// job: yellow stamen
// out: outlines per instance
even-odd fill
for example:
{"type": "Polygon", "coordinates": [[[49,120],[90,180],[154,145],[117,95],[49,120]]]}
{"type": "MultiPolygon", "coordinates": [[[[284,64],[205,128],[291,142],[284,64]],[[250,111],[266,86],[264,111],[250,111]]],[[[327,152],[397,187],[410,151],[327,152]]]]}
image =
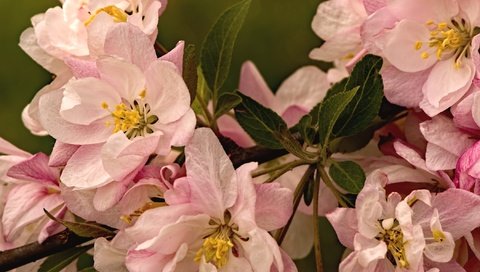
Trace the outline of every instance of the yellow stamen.
{"type": "Polygon", "coordinates": [[[424,59],[430,58],[429,57],[429,53],[428,52],[424,52],[421,54],[421,58],[424,59]]]}
{"type": "Polygon", "coordinates": [[[144,99],[146,95],[146,90],[145,89],[141,91],[139,95],[140,97],[140,98],[144,99]]]}
{"type": "Polygon", "coordinates": [[[202,246],[197,252],[193,261],[200,262],[204,256],[205,262],[214,264],[217,268],[221,268],[227,264],[229,256],[230,250],[235,246],[230,239],[232,232],[231,228],[225,225],[221,225],[215,233],[204,239],[202,246]]]}
{"type": "Polygon", "coordinates": [[[112,116],[114,117],[114,133],[118,132],[119,131],[123,131],[125,132],[132,128],[136,128],[139,126],[140,118],[140,113],[135,109],[128,109],[126,105],[122,103],[117,105],[114,112],[112,112],[112,116]]]}
{"type": "Polygon", "coordinates": [[[108,109],[109,106],[108,105],[106,102],[102,102],[101,107],[104,109],[108,109]]]}
{"type": "Polygon", "coordinates": [[[115,6],[111,5],[97,10],[84,22],[84,25],[87,26],[91,23],[92,23],[96,16],[102,12],[104,12],[113,17],[114,22],[126,22],[128,17],[128,15],[122,10],[115,6]]]}
{"type": "Polygon", "coordinates": [[[416,50],[420,50],[422,48],[423,44],[421,41],[417,41],[415,44],[415,48],[416,50]]]}
{"type": "Polygon", "coordinates": [[[434,240],[438,242],[442,242],[446,237],[444,233],[442,231],[438,230],[433,230],[432,232],[434,240]]]}

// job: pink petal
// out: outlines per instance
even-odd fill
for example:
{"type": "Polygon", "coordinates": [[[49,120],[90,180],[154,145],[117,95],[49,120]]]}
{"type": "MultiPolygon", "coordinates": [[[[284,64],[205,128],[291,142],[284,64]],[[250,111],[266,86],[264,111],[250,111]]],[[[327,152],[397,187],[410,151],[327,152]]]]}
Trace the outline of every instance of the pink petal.
{"type": "Polygon", "coordinates": [[[52,137],[65,143],[82,145],[100,143],[105,141],[111,134],[111,129],[105,125],[106,120],[99,120],[87,126],[83,125],[78,125],[68,122],[60,116],[61,101],[63,97],[62,90],[58,90],[45,94],[41,97],[39,102],[40,116],[41,123],[52,137]]]}
{"type": "Polygon", "coordinates": [[[69,187],[73,187],[79,189],[94,189],[113,181],[112,177],[105,171],[101,158],[102,144],[98,145],[89,145],[81,146],[73,155],[68,162],[61,175],[61,179],[62,183],[69,187]]]}
{"type": "Polygon", "coordinates": [[[247,133],[243,129],[234,118],[228,115],[222,115],[217,121],[220,132],[222,135],[231,139],[238,145],[243,148],[251,147],[255,145],[255,143],[247,133]]]}
{"type": "MultiPolygon", "coordinates": [[[[388,35],[386,38],[386,43],[383,51],[387,60],[398,69],[404,72],[417,72],[426,70],[437,62],[436,56],[431,56],[425,59],[420,56],[426,50],[424,49],[417,50],[415,46],[418,41],[429,41],[430,33],[427,27],[423,24],[412,21],[402,20],[396,26],[388,35]]],[[[424,44],[424,47],[428,48],[428,45],[424,44]]]]}
{"type": "Polygon", "coordinates": [[[2,153],[8,155],[13,155],[27,158],[31,156],[31,154],[27,152],[20,149],[4,139],[0,137],[0,153],[2,153]]]}
{"type": "Polygon", "coordinates": [[[7,198],[2,219],[3,231],[8,240],[12,240],[21,228],[35,221],[45,217],[44,209],[54,212],[63,202],[63,200],[59,194],[49,194],[46,187],[33,183],[30,183],[22,185],[18,185],[11,190],[7,196],[7,198]]]}
{"type": "Polygon", "coordinates": [[[164,156],[171,152],[171,146],[185,146],[190,140],[193,135],[194,130],[196,125],[196,118],[195,113],[190,108],[187,112],[176,121],[165,125],[158,123],[153,126],[162,132],[163,134],[157,148],[156,153],[164,156]]]}
{"type": "Polygon", "coordinates": [[[79,58],[68,57],[64,59],[65,63],[70,69],[74,76],[74,77],[79,78],[94,77],[98,78],[99,76],[98,70],[94,61],[81,59],[79,58]]]}
{"type": "Polygon", "coordinates": [[[297,106],[306,112],[310,111],[313,107],[323,100],[330,85],[324,72],[313,66],[306,66],[299,69],[284,81],[279,88],[275,96],[276,102],[273,108],[277,113],[282,114],[289,108],[293,106],[297,106]]]}
{"type": "MultiPolygon", "coordinates": [[[[302,259],[308,256],[312,249],[314,236],[312,224],[312,216],[306,215],[303,213],[297,211],[294,215],[293,221],[291,223],[288,231],[281,245],[283,250],[285,250],[292,259],[302,259]]],[[[353,234],[352,237],[353,240],[353,234]]]]}
{"type": "MultiPolygon", "coordinates": [[[[425,96],[425,102],[435,108],[439,108],[438,111],[442,111],[451,106],[461,97],[467,92],[471,85],[472,80],[475,74],[475,69],[473,66],[473,62],[467,59],[462,60],[461,68],[456,68],[453,59],[448,59],[443,61],[439,61],[433,68],[423,88],[423,92],[425,96]],[[454,96],[457,100],[450,98],[454,96]]],[[[428,112],[425,112],[431,116],[433,115],[428,112]]]]}
{"type": "Polygon", "coordinates": [[[237,197],[237,184],[235,172],[231,162],[213,132],[209,129],[201,128],[196,130],[190,144],[185,147],[187,176],[190,182],[192,203],[195,203],[201,211],[215,218],[224,218],[224,214],[225,210],[233,206],[237,197]]]}
{"type": "Polygon", "coordinates": [[[120,57],[127,61],[136,65],[145,71],[150,64],[157,59],[153,45],[153,43],[146,34],[143,33],[138,27],[125,23],[118,23],[111,28],[106,37],[104,51],[109,55],[120,57]]]}
{"type": "Polygon", "coordinates": [[[185,42],[183,41],[179,41],[174,48],[167,53],[158,59],[171,62],[177,67],[178,71],[179,74],[183,74],[183,66],[184,52],[185,42]]]}
{"type": "MultiPolygon", "coordinates": [[[[108,95],[115,97],[116,103],[108,100],[102,101],[107,103],[111,107],[113,112],[115,105],[119,103],[122,98],[130,102],[138,98],[145,89],[146,83],[144,74],[137,66],[125,61],[113,58],[103,58],[97,61],[97,64],[102,81],[106,82],[113,87],[114,92],[108,95]],[[120,99],[116,98],[120,96],[120,99]]],[[[147,94],[148,96],[148,89],[147,94]]]]}
{"type": "Polygon", "coordinates": [[[239,91],[255,100],[261,104],[266,107],[271,107],[274,103],[275,99],[272,92],[256,67],[253,62],[249,61],[242,64],[239,85],[239,91]]]}
{"type": "Polygon", "coordinates": [[[117,248],[112,245],[109,241],[102,237],[95,240],[94,253],[94,266],[96,270],[103,271],[113,271],[126,272],[128,271],[125,266],[126,251],[117,248]]]}
{"type": "Polygon", "coordinates": [[[450,232],[455,240],[469,233],[479,226],[480,226],[480,214],[475,211],[475,207],[480,206],[480,196],[474,194],[460,189],[448,189],[447,191],[437,194],[432,203],[432,206],[438,209],[441,225],[446,232],[450,232]]]}
{"type": "Polygon", "coordinates": [[[280,271],[283,271],[283,267],[282,256],[280,249],[278,245],[271,235],[266,231],[262,229],[258,228],[249,232],[249,240],[240,244],[244,250],[245,257],[248,259],[254,271],[270,271],[271,267],[274,266],[280,271]]]}
{"type": "Polygon", "coordinates": [[[256,194],[257,194],[255,206],[255,216],[257,225],[261,228],[270,231],[283,227],[287,222],[292,214],[293,204],[293,195],[291,190],[285,188],[281,188],[279,183],[270,183],[268,184],[261,184],[256,186],[256,194]]]}
{"type": "Polygon", "coordinates": [[[102,147],[101,152],[101,159],[104,170],[106,171],[113,180],[121,181],[131,174],[136,170],[141,169],[151,154],[153,154],[161,136],[159,133],[150,134],[144,137],[137,137],[131,140],[127,138],[123,132],[118,132],[113,134],[102,147]]]}
{"type": "Polygon", "coordinates": [[[35,35],[34,29],[30,27],[23,31],[20,37],[19,45],[30,57],[47,70],[52,73],[57,75],[68,71],[68,67],[59,59],[51,55],[46,52],[38,45],[36,36],[35,35]]]}
{"type": "Polygon", "coordinates": [[[71,157],[78,149],[80,146],[76,145],[72,145],[63,143],[59,141],[56,141],[52,150],[48,164],[49,166],[54,167],[62,167],[66,165],[68,161],[71,157]]]}
{"type": "MultiPolygon", "coordinates": [[[[47,238],[64,230],[65,228],[64,226],[55,221],[51,220],[49,220],[42,228],[38,237],[38,243],[43,243],[47,238]]],[[[63,206],[58,212],[53,215],[57,218],[63,218],[67,210],[66,206],[63,206]]]]}
{"type": "Polygon", "coordinates": [[[357,218],[355,209],[345,208],[337,208],[336,210],[326,215],[327,218],[334,228],[338,238],[341,243],[348,248],[353,249],[354,247],[353,243],[355,234],[358,233],[357,224],[357,218]]]}
{"type": "Polygon", "coordinates": [[[11,167],[7,174],[9,176],[16,179],[21,180],[32,181],[42,183],[45,185],[57,186],[60,173],[59,168],[48,167],[48,156],[42,153],[38,153],[31,157],[11,167]]]}
{"type": "Polygon", "coordinates": [[[430,70],[414,73],[408,73],[400,71],[392,65],[385,64],[381,71],[384,82],[384,90],[385,96],[389,102],[406,107],[414,108],[418,107],[423,98],[422,86],[427,79],[430,72],[430,70]]]}
{"type": "Polygon", "coordinates": [[[127,190],[127,184],[124,182],[116,181],[108,184],[104,186],[98,188],[93,199],[93,204],[95,209],[102,212],[107,210],[113,207],[122,198],[124,194],[127,190]]]}
{"type": "MultiPolygon", "coordinates": [[[[251,172],[258,167],[258,163],[251,162],[242,165],[236,169],[237,195],[235,203],[229,210],[231,213],[233,223],[236,222],[240,229],[247,231],[255,227],[256,213],[257,208],[261,209],[267,207],[257,206],[256,197],[256,191],[252,181],[251,172]]],[[[291,213],[291,211],[285,211],[285,207],[277,207],[283,212],[291,213]]],[[[260,206],[263,203],[259,203],[260,206]]]]}
{"type": "Polygon", "coordinates": [[[387,5],[387,1],[385,0],[363,0],[363,3],[367,12],[369,15],[373,13],[379,9],[386,6],[387,5]]]}
{"type": "Polygon", "coordinates": [[[190,110],[190,96],[189,91],[185,83],[173,64],[169,62],[158,60],[151,64],[145,73],[146,79],[146,87],[147,91],[146,96],[146,100],[149,101],[153,112],[159,119],[159,123],[166,124],[179,120],[186,112],[190,110]]]}
{"type": "MultiPolygon", "coordinates": [[[[67,208],[73,213],[88,221],[94,221],[114,228],[121,229],[125,228],[127,224],[119,218],[123,215],[128,215],[121,212],[118,207],[115,206],[105,211],[101,212],[96,210],[93,205],[93,201],[95,194],[96,190],[73,190],[70,188],[62,186],[61,194],[65,201],[67,208]]],[[[136,209],[138,207],[131,207],[136,209]]]]}

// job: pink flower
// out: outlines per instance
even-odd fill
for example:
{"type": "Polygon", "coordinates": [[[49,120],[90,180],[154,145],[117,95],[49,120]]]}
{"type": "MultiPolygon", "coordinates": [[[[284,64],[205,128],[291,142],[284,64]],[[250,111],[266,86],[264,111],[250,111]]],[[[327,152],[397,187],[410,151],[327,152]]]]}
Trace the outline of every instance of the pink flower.
{"type": "Polygon", "coordinates": [[[93,59],[104,54],[104,45],[107,32],[115,23],[126,22],[137,27],[151,38],[152,44],[156,37],[158,18],[166,6],[167,0],[143,0],[139,1],[111,0],[104,1],[96,0],[87,1],[79,0],[68,0],[63,2],[62,7],[58,6],[47,10],[45,14],[36,15],[32,19],[33,28],[29,28],[23,32],[20,41],[20,45],[25,52],[46,69],[55,74],[62,74],[66,69],[70,58],[88,58],[93,59]]]}
{"type": "Polygon", "coordinates": [[[447,0],[437,1],[433,0],[423,1],[408,0],[406,1],[389,1],[371,15],[363,27],[363,36],[371,51],[377,51],[387,59],[389,64],[385,65],[382,75],[385,81],[385,96],[393,103],[408,107],[419,107],[430,116],[434,116],[453,105],[461,99],[471,87],[472,81],[476,75],[479,56],[476,27],[480,26],[479,2],[475,1],[467,1],[447,0]]]}
{"type": "MultiPolygon", "coordinates": [[[[293,126],[299,121],[301,117],[307,113],[317,104],[323,100],[330,85],[324,72],[313,66],[307,66],[299,69],[283,82],[275,94],[270,89],[254,64],[248,61],[243,64],[241,70],[239,86],[239,91],[244,94],[252,98],[264,106],[273,110],[284,119],[288,126],[293,126]]],[[[253,141],[240,126],[236,120],[228,115],[223,115],[218,121],[219,130],[223,135],[232,139],[239,145],[243,147],[249,147],[254,145],[253,141]]]]}
{"type": "Polygon", "coordinates": [[[96,263],[111,264],[126,252],[125,264],[129,271],[229,271],[241,269],[243,271],[269,271],[274,268],[280,271],[297,271],[290,260],[284,256],[275,241],[268,232],[281,227],[286,223],[292,211],[292,194],[289,190],[279,188],[278,184],[268,184],[255,187],[251,179],[250,172],[256,168],[256,163],[248,163],[235,170],[214,134],[208,129],[198,129],[185,149],[187,177],[175,180],[174,188],[164,193],[167,206],[149,210],[143,213],[133,227],[126,228],[124,237],[118,240],[131,240],[129,249],[117,250],[115,254],[101,254],[111,252],[115,244],[109,245],[99,241],[95,247],[103,250],[95,251],[96,263]]]}
{"type": "Polygon", "coordinates": [[[388,181],[384,173],[377,171],[369,175],[364,187],[358,196],[355,209],[347,208],[339,208],[326,216],[334,227],[341,243],[354,251],[340,264],[340,271],[424,271],[425,267],[442,269],[447,265],[456,265],[451,263],[455,246],[455,240],[459,239],[480,225],[480,216],[474,211],[474,207],[480,203],[480,197],[462,190],[453,189],[434,195],[425,190],[414,191],[402,200],[401,196],[397,193],[392,193],[387,197],[384,188],[388,181]]]}
{"type": "MultiPolygon", "coordinates": [[[[45,93],[39,98],[40,121],[47,132],[61,142],[73,145],[82,145],[71,157],[62,173],[62,181],[65,185],[81,189],[97,188],[108,184],[113,181],[121,181],[132,177],[144,164],[151,154],[167,155],[173,145],[177,146],[184,145],[192,134],[196,121],[193,112],[190,108],[190,94],[174,63],[156,59],[152,49],[148,44],[141,43],[145,47],[135,48],[140,52],[117,49],[119,55],[133,63],[111,57],[105,57],[96,61],[98,77],[87,77],[70,80],[63,88],[45,93]]],[[[127,25],[119,25],[113,29],[130,38],[137,38],[141,40],[144,34],[135,32],[135,29],[127,25]]]]}
{"type": "Polygon", "coordinates": [[[316,14],[312,22],[312,28],[317,35],[325,41],[322,46],[311,51],[310,57],[314,59],[331,62],[338,61],[345,63],[353,59],[357,54],[361,52],[363,48],[360,34],[361,26],[368,16],[362,0],[330,0],[321,3],[318,7],[316,14]]]}
{"type": "Polygon", "coordinates": [[[47,155],[39,153],[32,156],[25,152],[20,150],[2,139],[0,139],[1,144],[0,152],[4,153],[13,154],[8,156],[2,156],[2,158],[9,157],[10,160],[0,160],[0,168],[7,168],[8,179],[2,178],[2,180],[8,180],[8,188],[2,189],[4,196],[2,207],[2,237],[0,247],[4,250],[11,247],[22,245],[33,240],[37,240],[41,243],[49,236],[58,232],[64,228],[57,223],[49,220],[44,213],[44,208],[59,218],[65,217],[66,209],[63,198],[60,196],[59,179],[60,169],[48,166],[49,159],[47,155]],[[16,161],[13,165],[12,161],[16,161]]]}

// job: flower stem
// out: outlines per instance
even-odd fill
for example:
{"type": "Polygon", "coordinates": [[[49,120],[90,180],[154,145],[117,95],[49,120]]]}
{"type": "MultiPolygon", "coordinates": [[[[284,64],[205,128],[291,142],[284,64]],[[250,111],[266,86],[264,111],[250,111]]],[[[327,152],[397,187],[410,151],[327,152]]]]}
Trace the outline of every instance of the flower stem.
{"type": "Polygon", "coordinates": [[[320,166],[319,164],[318,171],[320,174],[321,178],[327,187],[330,189],[337,199],[337,200],[342,207],[349,207],[342,197],[342,195],[334,186],[332,181],[321,164],[320,166]]]}
{"type": "Polygon", "coordinates": [[[293,207],[293,211],[291,216],[286,225],[282,228],[277,231],[275,235],[275,238],[278,244],[279,244],[280,246],[283,241],[290,226],[296,211],[302,198],[304,192],[310,178],[315,170],[315,166],[311,165],[306,171],[302,177],[294,192],[293,207]]]}
{"type": "MultiPolygon", "coordinates": [[[[318,171],[315,177],[314,184],[313,207],[313,216],[314,242],[314,247],[316,266],[316,272],[323,272],[323,264],[321,252],[320,239],[320,233],[318,221],[319,190],[320,188],[320,176],[322,172],[318,171]]],[[[319,170],[322,169],[323,171],[323,166],[319,164],[317,167],[319,170]]]]}
{"type": "Polygon", "coordinates": [[[254,178],[280,170],[287,170],[287,171],[299,166],[304,165],[309,163],[302,160],[295,160],[293,161],[285,164],[277,165],[276,165],[272,167],[264,169],[258,169],[252,173],[252,177],[254,178]]]}

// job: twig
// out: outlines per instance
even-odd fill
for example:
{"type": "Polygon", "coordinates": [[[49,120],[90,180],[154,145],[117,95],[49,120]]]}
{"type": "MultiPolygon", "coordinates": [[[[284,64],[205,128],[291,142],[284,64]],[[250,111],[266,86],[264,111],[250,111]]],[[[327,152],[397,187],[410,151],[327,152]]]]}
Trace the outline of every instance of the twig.
{"type": "Polygon", "coordinates": [[[0,271],[7,271],[24,265],[48,256],[79,245],[92,239],[78,236],[68,230],[65,230],[48,238],[41,244],[36,242],[12,249],[4,251],[0,253],[0,271]]]}
{"type": "MultiPolygon", "coordinates": [[[[314,243],[314,247],[316,266],[316,272],[323,272],[323,264],[321,252],[320,239],[320,233],[318,221],[319,190],[320,184],[320,175],[321,171],[317,171],[315,178],[314,185],[313,208],[313,217],[314,243]]],[[[317,168],[323,170],[323,166],[319,164],[317,168]]]]}
{"type": "Polygon", "coordinates": [[[278,244],[281,245],[287,233],[293,219],[295,213],[298,207],[301,200],[306,187],[310,178],[315,170],[315,165],[311,165],[305,172],[296,188],[294,194],[293,207],[293,211],[292,215],[289,219],[289,220],[285,226],[277,231],[275,235],[275,238],[278,244]]]}

